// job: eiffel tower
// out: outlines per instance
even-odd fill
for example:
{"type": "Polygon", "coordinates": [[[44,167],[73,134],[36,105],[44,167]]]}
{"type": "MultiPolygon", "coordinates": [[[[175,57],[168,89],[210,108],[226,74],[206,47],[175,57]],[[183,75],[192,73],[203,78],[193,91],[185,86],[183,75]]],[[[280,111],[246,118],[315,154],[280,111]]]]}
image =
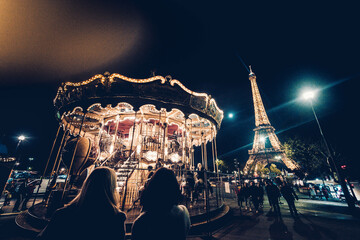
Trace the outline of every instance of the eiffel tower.
{"type": "Polygon", "coordinates": [[[281,144],[278,138],[275,133],[275,128],[271,125],[265,110],[259,90],[257,84],[256,79],[256,75],[252,72],[251,65],[250,70],[249,79],[251,83],[254,107],[255,115],[255,124],[256,128],[254,130],[255,134],[253,146],[252,150],[249,150],[249,158],[243,170],[245,175],[252,175],[266,166],[273,162],[281,162],[285,164],[287,168],[293,170],[299,168],[297,164],[292,160],[287,157],[285,153],[281,148],[281,144]]]}

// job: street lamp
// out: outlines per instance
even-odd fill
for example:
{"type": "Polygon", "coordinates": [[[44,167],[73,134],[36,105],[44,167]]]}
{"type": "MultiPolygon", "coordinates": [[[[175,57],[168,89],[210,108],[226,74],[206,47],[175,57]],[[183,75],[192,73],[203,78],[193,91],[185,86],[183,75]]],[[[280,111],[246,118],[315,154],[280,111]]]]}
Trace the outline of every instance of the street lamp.
{"type": "Polygon", "coordinates": [[[228,116],[231,120],[234,116],[234,114],[233,113],[229,113],[228,116]]]}
{"type": "Polygon", "coordinates": [[[17,139],[19,140],[17,146],[16,147],[16,151],[18,149],[22,141],[23,141],[27,138],[23,135],[20,135],[20,137],[19,135],[17,139]]]}
{"type": "Polygon", "coordinates": [[[301,96],[303,100],[307,101],[311,101],[316,97],[317,91],[318,90],[305,90],[302,94],[302,96],[301,96]]]}
{"type": "Polygon", "coordinates": [[[20,135],[18,138],[19,141],[22,141],[26,139],[27,138],[23,135],[20,135]]]}
{"type": "Polygon", "coordinates": [[[347,203],[350,209],[351,209],[355,208],[354,201],[349,192],[346,183],[340,174],[338,170],[336,162],[335,162],[325,137],[322,130],[320,123],[317,116],[313,105],[313,101],[316,96],[318,91],[316,90],[307,90],[302,93],[302,99],[306,101],[310,102],[311,108],[316,121],[323,141],[325,145],[328,157],[331,161],[330,169],[331,167],[336,172],[338,179],[340,183],[347,203]]]}

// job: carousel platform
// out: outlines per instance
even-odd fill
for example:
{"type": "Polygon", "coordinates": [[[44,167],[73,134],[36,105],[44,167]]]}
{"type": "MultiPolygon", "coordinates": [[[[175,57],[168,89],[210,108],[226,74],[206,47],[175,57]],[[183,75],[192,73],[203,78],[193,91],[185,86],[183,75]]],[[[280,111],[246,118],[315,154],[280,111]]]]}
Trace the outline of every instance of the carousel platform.
{"type": "MultiPolygon", "coordinates": [[[[27,210],[19,213],[15,219],[16,224],[21,228],[25,230],[30,232],[35,235],[40,232],[48,223],[50,218],[44,203],[40,203],[31,207],[27,210]]],[[[191,216],[191,223],[192,223],[189,235],[197,235],[207,231],[215,226],[220,224],[229,215],[230,207],[227,205],[223,205],[215,210],[210,211],[210,212],[197,215],[191,216]]],[[[128,221],[126,223],[126,235],[127,239],[131,239],[131,232],[132,222],[128,221]]]]}

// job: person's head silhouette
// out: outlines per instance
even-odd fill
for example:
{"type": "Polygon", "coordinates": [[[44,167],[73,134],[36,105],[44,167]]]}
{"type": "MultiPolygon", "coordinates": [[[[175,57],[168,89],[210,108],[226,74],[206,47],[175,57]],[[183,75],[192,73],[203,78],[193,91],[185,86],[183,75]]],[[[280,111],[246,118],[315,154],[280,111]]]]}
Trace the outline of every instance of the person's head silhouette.
{"type": "Polygon", "coordinates": [[[119,195],[116,189],[116,175],[114,170],[107,167],[101,167],[94,169],[84,182],[82,188],[80,192],[74,200],[70,202],[70,205],[76,205],[80,209],[89,210],[94,209],[94,206],[100,207],[101,210],[109,209],[110,210],[118,210],[119,202],[119,195]]]}
{"type": "Polygon", "coordinates": [[[180,202],[181,198],[181,193],[180,188],[173,171],[169,169],[165,168],[160,168],[155,172],[141,196],[141,205],[143,206],[143,210],[148,211],[166,211],[172,208],[172,206],[176,205],[180,202]]]}

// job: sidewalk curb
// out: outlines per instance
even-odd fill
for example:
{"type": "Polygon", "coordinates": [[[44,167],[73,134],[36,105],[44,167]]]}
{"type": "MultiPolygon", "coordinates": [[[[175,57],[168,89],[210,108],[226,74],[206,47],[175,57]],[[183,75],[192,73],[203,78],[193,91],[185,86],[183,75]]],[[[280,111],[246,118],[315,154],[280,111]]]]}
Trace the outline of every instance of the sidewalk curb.
{"type": "Polygon", "coordinates": [[[14,216],[19,215],[21,212],[16,212],[12,213],[4,213],[0,214],[0,219],[1,217],[14,216]]]}

